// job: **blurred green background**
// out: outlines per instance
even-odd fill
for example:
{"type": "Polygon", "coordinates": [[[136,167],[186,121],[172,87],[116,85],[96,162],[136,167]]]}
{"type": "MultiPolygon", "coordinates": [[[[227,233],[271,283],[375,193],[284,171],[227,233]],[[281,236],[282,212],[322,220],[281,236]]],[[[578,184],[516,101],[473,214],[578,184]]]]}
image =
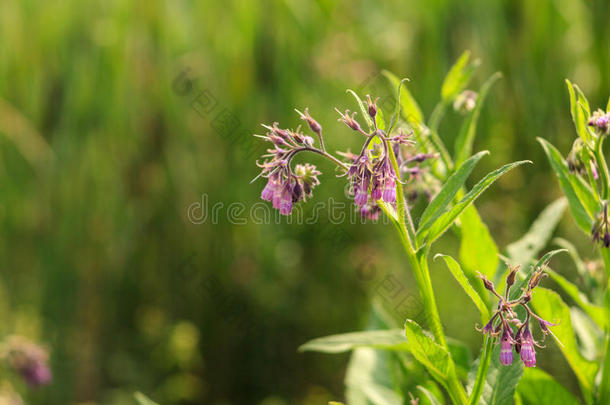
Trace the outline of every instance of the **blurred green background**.
{"type": "MultiPolygon", "coordinates": [[[[247,223],[232,221],[227,210],[235,201],[249,207],[258,201],[264,182],[248,183],[257,173],[255,162],[264,145],[249,135],[263,131],[259,124],[279,121],[283,127],[296,127],[299,120],[293,108],[306,108],[323,124],[329,150],[356,148],[360,140],[338,122],[334,107],[355,109],[346,88],[357,89],[371,77],[377,88],[388,90],[377,74],[382,68],[410,78],[409,86],[427,115],[439,98],[441,80],[455,59],[467,48],[483,62],[471,86],[476,89],[493,71],[503,71],[504,79],[494,87],[482,114],[475,149],[493,152],[476,169],[473,180],[507,161],[529,159],[535,163],[505,176],[476,204],[501,247],[518,238],[544,206],[559,196],[559,189],[535,137],[544,136],[566,154],[574,138],[564,77],[579,84],[594,106],[605,106],[610,90],[610,6],[607,0],[487,0],[369,1],[365,0],[157,1],[4,0],[0,2],[0,288],[1,334],[18,333],[46,344],[52,353],[53,385],[23,394],[31,404],[133,404],[132,392],[139,389],[162,404],[315,404],[341,397],[347,355],[298,354],[297,347],[313,337],[362,329],[372,298],[380,300],[379,283],[386,274],[396,274],[409,295],[416,297],[407,263],[389,225],[331,224],[324,214],[314,224],[291,224],[285,219],[259,225],[244,212],[235,214],[247,223]],[[189,219],[189,208],[201,211],[195,221],[189,219]],[[217,219],[210,213],[213,205],[219,206],[217,219]]],[[[475,331],[476,311],[438,263],[431,269],[441,291],[439,306],[448,335],[466,340],[475,355],[483,338],[475,331]]],[[[325,173],[312,201],[302,207],[307,217],[317,201],[349,202],[344,193],[344,179],[335,178],[333,168],[315,157],[311,161],[325,173]]],[[[554,349],[542,352],[540,363],[576,393],[577,389],[560,355],[554,349]]],[[[558,233],[575,239],[586,257],[594,254],[584,235],[575,232],[571,219],[565,218],[558,233]]],[[[441,136],[452,146],[460,116],[452,113],[441,127],[441,136]]],[[[457,242],[450,234],[436,248],[455,255],[457,242]]],[[[574,274],[568,262],[560,271],[574,274]]]]}

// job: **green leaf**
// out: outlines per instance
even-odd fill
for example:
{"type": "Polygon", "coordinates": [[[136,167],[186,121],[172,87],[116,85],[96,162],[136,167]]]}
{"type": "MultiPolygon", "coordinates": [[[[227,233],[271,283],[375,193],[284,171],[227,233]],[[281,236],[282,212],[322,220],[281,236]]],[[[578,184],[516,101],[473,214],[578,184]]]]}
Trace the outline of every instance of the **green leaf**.
{"type": "Polygon", "coordinates": [[[529,404],[542,405],[553,405],[557,404],[566,405],[578,405],[579,401],[568,391],[562,385],[557,382],[548,374],[542,370],[535,368],[527,368],[524,372],[522,377],[517,387],[518,392],[529,404]]]}
{"type": "Polygon", "coordinates": [[[467,85],[474,71],[479,64],[479,59],[475,60],[471,63],[469,63],[470,51],[464,51],[462,54],[451,68],[445,78],[441,90],[441,97],[443,102],[447,103],[454,99],[467,85]]]}
{"type": "Polygon", "coordinates": [[[564,212],[568,201],[564,198],[560,198],[547,206],[532,224],[527,233],[518,240],[508,245],[506,249],[508,255],[513,263],[525,266],[529,264],[547,244],[552,235],[564,212]]]}
{"type": "Polygon", "coordinates": [[[388,364],[391,360],[391,353],[381,351],[369,348],[357,348],[353,353],[348,364],[345,380],[346,390],[346,400],[348,404],[361,405],[401,405],[405,402],[401,394],[392,388],[393,382],[391,371],[388,364]]]}
{"type": "Polygon", "coordinates": [[[135,400],[137,401],[138,405],[158,405],[157,403],[151,400],[141,392],[135,392],[134,395],[135,400]]]}
{"type": "Polygon", "coordinates": [[[360,108],[361,112],[361,113],[367,124],[370,130],[374,129],[373,128],[373,124],[374,124],[371,117],[370,117],[368,113],[368,109],[365,104],[360,98],[353,90],[349,89],[348,88],[347,92],[353,95],[357,102],[360,108]]]}
{"type": "Polygon", "coordinates": [[[538,286],[534,292],[533,298],[531,302],[537,314],[546,320],[555,323],[559,324],[550,328],[559,343],[559,348],[579,381],[581,389],[587,398],[591,397],[595,376],[597,372],[597,364],[587,360],[580,354],[572,325],[569,307],[567,306],[556,292],[538,286]]]}
{"type": "Polygon", "coordinates": [[[566,78],[566,82],[568,89],[570,101],[570,106],[572,118],[577,132],[586,145],[591,145],[591,136],[588,130],[588,118],[590,114],[590,109],[588,101],[578,86],[574,85],[566,78]]]}
{"type": "Polygon", "coordinates": [[[408,351],[405,347],[406,343],[405,337],[400,329],[394,329],[390,330],[375,330],[347,333],[328,336],[314,339],[300,346],[298,350],[302,352],[307,351],[312,351],[330,353],[338,353],[352,350],[358,347],[367,347],[408,351]]]}
{"type": "MultiPolygon", "coordinates": [[[[366,347],[361,347],[353,349],[348,365],[345,378],[345,393],[346,403],[352,405],[399,405],[405,403],[399,386],[404,380],[404,370],[403,365],[407,353],[373,349],[366,347]]],[[[386,329],[393,323],[391,319],[387,319],[387,315],[377,300],[374,299],[367,324],[367,329],[386,329]]],[[[402,342],[406,340],[404,336],[400,336],[402,342]]]]}
{"type": "Polygon", "coordinates": [[[498,169],[490,173],[477,183],[463,199],[449,210],[441,215],[434,223],[428,232],[417,232],[418,241],[421,245],[426,238],[428,245],[432,243],[446,231],[466,208],[471,204],[492,184],[501,176],[514,168],[525,163],[532,163],[529,161],[519,161],[505,165],[498,169]]]}
{"type": "Polygon", "coordinates": [[[485,303],[476,291],[472,286],[463,272],[460,266],[452,257],[447,255],[437,254],[434,258],[442,257],[453,276],[473,302],[479,311],[484,322],[489,319],[489,312],[485,303]]]}
{"type": "MultiPolygon", "coordinates": [[[[473,204],[470,207],[466,208],[459,218],[461,225],[460,253],[459,255],[460,261],[465,272],[471,279],[475,277],[475,272],[478,271],[492,279],[499,264],[498,254],[499,254],[498,248],[489,231],[487,226],[481,219],[473,204]]],[[[479,283],[481,287],[483,283],[479,283]]]]}
{"type": "MultiPolygon", "coordinates": [[[[516,386],[523,372],[523,364],[519,361],[514,361],[512,365],[506,366],[500,363],[500,345],[495,345],[491,355],[491,359],[486,377],[484,383],[482,393],[480,398],[478,404],[483,405],[512,405],[516,386]]],[[[474,363],[469,376],[468,391],[471,392],[474,385],[480,360],[480,358],[474,363]]]]}
{"type": "MultiPolygon", "coordinates": [[[[403,84],[400,93],[400,99],[398,100],[403,117],[408,124],[417,128],[424,122],[424,118],[420,108],[408,89],[405,84],[403,84]]],[[[388,80],[390,84],[393,88],[399,88],[401,80],[392,73],[383,69],[382,73],[388,80]]]]}
{"type": "Polygon", "coordinates": [[[378,109],[375,119],[376,123],[378,129],[385,130],[386,128],[386,126],[382,110],[383,109],[379,108],[378,109]]]}
{"type": "Polygon", "coordinates": [[[541,144],[553,169],[559,180],[563,192],[567,198],[573,216],[576,222],[584,232],[589,233],[595,216],[601,207],[592,190],[584,182],[581,178],[569,172],[568,168],[563,158],[557,149],[547,141],[541,138],[537,138],[541,144]]]}
{"type": "Polygon", "coordinates": [[[418,384],[417,389],[422,393],[423,393],[431,405],[441,405],[441,403],[432,392],[431,392],[422,386],[418,384]]]}
{"type": "Polygon", "coordinates": [[[482,157],[490,153],[487,151],[482,151],[472,156],[459,167],[447,180],[442,188],[428,205],[422,214],[420,220],[420,224],[418,228],[418,232],[423,232],[430,228],[436,219],[442,215],[446,208],[453,200],[455,196],[462,187],[476,165],[482,157]]]}
{"type": "Polygon", "coordinates": [[[460,164],[462,162],[471,154],[477,127],[478,121],[484,102],[491,87],[494,83],[502,77],[501,73],[496,72],[483,84],[477,98],[475,108],[470,113],[464,122],[456,139],[455,148],[455,159],[456,164],[460,164]]]}
{"type": "Polygon", "coordinates": [[[581,308],[593,319],[602,330],[605,329],[608,322],[605,309],[602,307],[590,303],[586,296],[573,284],[562,276],[551,269],[547,269],[547,273],[574,301],[581,308]]]}
{"type": "Polygon", "coordinates": [[[443,347],[438,344],[429,336],[425,334],[423,330],[418,324],[411,320],[407,320],[405,324],[405,330],[409,349],[414,357],[427,369],[431,376],[444,385],[449,378],[455,376],[455,370],[453,361],[449,353],[443,347]]]}

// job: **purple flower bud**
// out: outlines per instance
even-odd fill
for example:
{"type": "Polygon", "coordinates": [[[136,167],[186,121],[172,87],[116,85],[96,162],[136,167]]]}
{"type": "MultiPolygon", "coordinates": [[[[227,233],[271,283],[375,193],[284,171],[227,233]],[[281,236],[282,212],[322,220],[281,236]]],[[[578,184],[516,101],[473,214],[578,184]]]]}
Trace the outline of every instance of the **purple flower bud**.
{"type": "Polygon", "coordinates": [[[353,130],[357,131],[361,131],[361,128],[359,124],[354,118],[355,114],[356,115],[355,111],[350,117],[349,113],[351,113],[347,109],[343,115],[339,110],[335,109],[341,116],[342,117],[338,120],[344,123],[353,130]]]}
{"type": "Polygon", "coordinates": [[[261,198],[266,201],[272,201],[276,188],[274,181],[271,179],[269,179],[261,194],[261,198]]]}
{"type": "Polygon", "coordinates": [[[550,326],[556,326],[557,324],[552,323],[540,318],[538,319],[541,330],[546,336],[551,331],[547,328],[550,326]]]}
{"type": "Polygon", "coordinates": [[[521,335],[521,348],[520,355],[523,362],[526,367],[535,367],[536,363],[535,351],[534,346],[534,341],[531,333],[529,328],[529,324],[526,324],[524,329],[521,335]]]}
{"type": "Polygon", "coordinates": [[[377,107],[376,105],[378,98],[373,101],[371,99],[370,95],[367,95],[366,98],[367,98],[367,102],[368,112],[372,119],[373,118],[374,119],[376,117],[377,113],[377,107]]]}
{"type": "Polygon", "coordinates": [[[322,128],[320,124],[315,120],[311,117],[308,111],[308,108],[305,108],[305,113],[301,113],[300,111],[296,110],[297,112],[304,121],[306,121],[310,128],[314,133],[320,134],[322,130],[322,128]]]}
{"type": "Polygon", "coordinates": [[[365,204],[360,210],[360,212],[362,219],[367,220],[377,221],[379,219],[379,215],[381,211],[381,209],[375,203],[371,203],[369,204],[365,204]]]}
{"type": "Polygon", "coordinates": [[[513,360],[513,353],[512,349],[513,339],[511,330],[509,325],[505,325],[503,331],[502,338],[501,336],[501,341],[500,362],[504,365],[508,365],[512,364],[513,360]]]}
{"type": "Polygon", "coordinates": [[[388,178],[385,183],[384,188],[383,195],[383,199],[385,202],[392,203],[396,202],[396,188],[395,182],[393,178],[388,178]]]}
{"type": "Polygon", "coordinates": [[[293,201],[291,189],[293,188],[287,183],[282,191],[279,203],[279,210],[282,215],[290,215],[291,213],[293,201]]]}
{"type": "Polygon", "coordinates": [[[368,196],[367,189],[362,187],[358,187],[355,192],[354,203],[360,207],[364,206],[367,202],[368,200],[368,196]]]}
{"type": "Polygon", "coordinates": [[[593,113],[588,123],[588,125],[595,128],[601,135],[607,134],[610,127],[610,113],[606,113],[600,109],[599,109],[593,113]]]}
{"type": "Polygon", "coordinates": [[[371,194],[371,200],[376,201],[382,198],[382,187],[381,183],[378,178],[375,178],[374,182],[373,183],[371,194]]]}

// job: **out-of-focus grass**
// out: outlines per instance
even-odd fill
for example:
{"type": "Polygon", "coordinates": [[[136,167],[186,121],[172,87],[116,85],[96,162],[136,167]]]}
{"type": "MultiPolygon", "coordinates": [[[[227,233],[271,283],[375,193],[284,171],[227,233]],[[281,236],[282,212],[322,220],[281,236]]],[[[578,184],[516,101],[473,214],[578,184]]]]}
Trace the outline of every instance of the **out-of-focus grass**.
{"type": "MultiPolygon", "coordinates": [[[[345,149],[358,140],[337,122],[333,106],[354,107],[344,88],[355,88],[383,68],[411,78],[410,87],[428,114],[439,96],[440,81],[453,60],[466,48],[483,61],[475,85],[497,69],[505,74],[483,111],[476,148],[492,150],[474,177],[508,160],[530,159],[537,163],[504,178],[478,204],[500,244],[518,238],[538,211],[559,192],[535,138],[542,135],[566,152],[574,138],[563,79],[567,77],[580,85],[595,105],[604,105],[610,92],[610,34],[608,1],[547,0],[543,1],[421,1],[271,0],[260,2],[226,1],[60,1],[2,0],[0,7],[0,248],[2,334],[17,331],[47,343],[52,349],[54,385],[29,395],[31,403],[63,403],[92,400],[102,403],[129,403],[132,390],[142,390],[162,403],[275,403],[314,402],[341,396],[344,358],[296,353],[297,346],[312,337],[360,328],[377,283],[365,281],[355,269],[370,261],[383,271],[407,274],[403,256],[385,228],[368,225],[342,225],[339,234],[324,220],[312,225],[229,223],[225,210],[216,223],[191,224],[186,215],[188,207],[207,193],[209,204],[256,203],[262,184],[247,184],[256,174],[255,159],[238,146],[252,141],[243,134],[262,131],[257,123],[278,120],[285,126],[298,125],[293,108],[307,107],[324,124],[330,149],[345,149]],[[185,67],[197,78],[196,89],[207,90],[219,102],[214,112],[202,117],[190,104],[197,92],[177,93],[171,85],[185,67]],[[214,117],[226,107],[239,119],[240,136],[232,139],[211,128],[214,117]],[[210,274],[220,287],[210,293],[210,274]],[[256,328],[242,327],[249,320],[256,328]]],[[[440,306],[449,334],[466,340],[475,351],[482,339],[473,329],[474,311],[462,297],[440,296],[440,306]]],[[[325,202],[331,195],[344,202],[343,184],[322,161],[316,161],[325,173],[314,199],[325,202]]],[[[441,135],[451,146],[458,117],[449,116],[441,135]]],[[[439,266],[432,276],[442,286],[455,286],[439,266]]],[[[542,364],[552,365],[562,361],[558,355],[543,355],[542,364]]],[[[457,249],[450,236],[440,249],[451,254],[457,249]]],[[[566,220],[563,232],[572,234],[572,225],[566,220]]]]}

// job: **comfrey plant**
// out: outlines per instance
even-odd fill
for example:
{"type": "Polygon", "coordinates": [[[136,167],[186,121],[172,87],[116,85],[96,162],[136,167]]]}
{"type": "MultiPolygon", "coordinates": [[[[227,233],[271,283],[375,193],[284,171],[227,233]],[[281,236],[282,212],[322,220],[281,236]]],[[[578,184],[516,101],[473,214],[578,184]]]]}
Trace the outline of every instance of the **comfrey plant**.
{"type": "Polygon", "coordinates": [[[472,203],[501,176],[525,162],[509,163],[489,173],[468,190],[465,184],[473,169],[487,151],[472,154],[478,119],[487,93],[501,75],[493,74],[477,92],[466,88],[478,64],[466,51],[446,75],[441,90],[441,99],[427,120],[403,81],[387,71],[383,73],[396,93],[396,109],[384,112],[370,96],[363,100],[352,90],[360,114],[339,111],[339,120],[364,141],[359,153],[329,153],[325,146],[322,127],[305,109],[303,113],[297,111],[311,133],[283,128],[277,123],[264,126],[268,132],[262,138],[270,143],[269,153],[259,165],[267,182],[260,196],[285,215],[289,215],[294,205],[308,199],[322,174],[310,164],[292,166],[292,159],[302,152],[311,152],[324,157],[336,167],[339,175],[347,178],[354,203],[363,218],[375,220],[382,213],[392,221],[410,264],[424,308],[426,330],[413,320],[406,320],[402,329],[379,305],[373,305],[369,330],[314,339],[300,349],[332,353],[353,350],[346,376],[345,400],[350,404],[401,404],[407,402],[443,403],[447,396],[454,404],[509,404],[516,400],[537,402],[549,392],[572,399],[572,395],[541,370],[531,368],[536,365],[535,341],[531,326],[537,323],[543,335],[551,332],[568,349],[575,344],[574,337],[563,341],[571,327],[569,310],[557,310],[555,304],[560,298],[556,293],[538,286],[549,270],[548,263],[560,249],[546,253],[539,260],[535,259],[545,246],[566,205],[563,199],[552,203],[522,238],[507,246],[503,256],[472,203]],[[447,255],[437,254],[478,310],[483,327],[484,341],[480,356],[474,362],[465,345],[446,335],[437,306],[429,268],[430,248],[449,229],[460,240],[460,262],[447,255]],[[463,116],[463,123],[456,136],[452,155],[439,136],[440,122],[451,109],[463,116]],[[414,203],[418,198],[427,198],[427,206],[415,217],[414,203]],[[502,293],[494,287],[506,276],[506,288],[502,293]],[[513,349],[520,355],[522,362],[513,362],[513,349]],[[383,115],[392,115],[387,122],[383,115]],[[500,262],[502,256],[507,265],[500,262]]]}
{"type": "Polygon", "coordinates": [[[571,315],[571,321],[577,326],[573,331],[571,325],[567,325],[562,351],[578,382],[586,403],[605,404],[610,403],[610,243],[608,204],[610,197],[610,176],[603,149],[604,142],[610,133],[610,99],[605,109],[592,110],[587,99],[579,87],[566,80],[570,101],[571,115],[578,135],[565,160],[554,146],[544,139],[539,140],[558,179],[576,224],[584,233],[589,234],[601,257],[602,266],[586,266],[572,244],[564,240],[557,240],[558,244],[568,250],[576,265],[580,281],[574,284],[553,272],[548,273],[562,288],[574,305],[570,307],[557,296],[555,313],[562,312],[571,315]],[[574,339],[575,331],[578,339],[574,339]]]}

